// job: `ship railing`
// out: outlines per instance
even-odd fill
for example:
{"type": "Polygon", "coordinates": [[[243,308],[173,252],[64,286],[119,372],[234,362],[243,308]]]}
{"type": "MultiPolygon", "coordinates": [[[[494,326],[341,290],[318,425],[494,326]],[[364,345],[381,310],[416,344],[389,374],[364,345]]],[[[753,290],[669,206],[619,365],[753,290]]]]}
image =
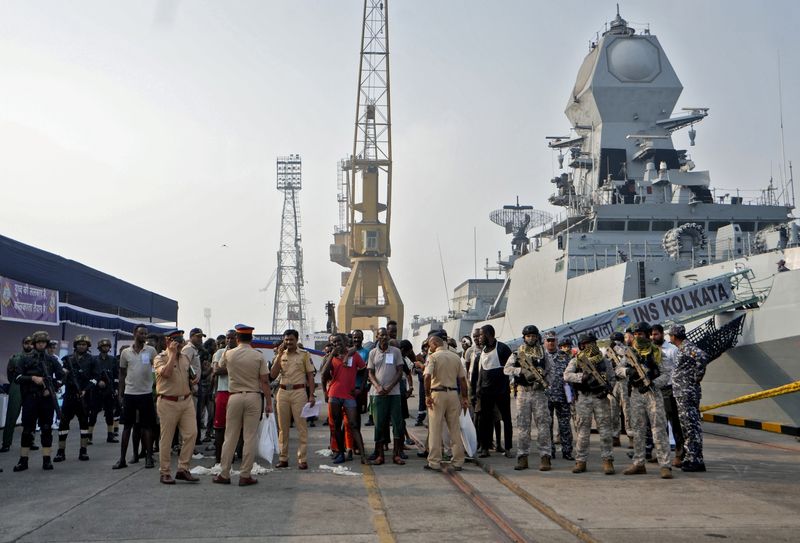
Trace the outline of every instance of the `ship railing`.
{"type": "MultiPolygon", "coordinates": [[[[659,242],[652,242],[634,243],[630,241],[623,244],[595,244],[592,248],[592,253],[582,254],[573,254],[568,257],[569,265],[568,269],[571,276],[581,275],[600,270],[626,262],[647,262],[656,261],[663,262],[673,260],[664,250],[659,242]]],[[[705,247],[698,249],[693,247],[689,250],[681,252],[679,259],[689,262],[691,268],[702,266],[712,263],[727,262],[749,257],[769,251],[760,250],[755,240],[755,234],[747,232],[742,238],[741,245],[734,245],[732,240],[727,240],[730,246],[724,250],[721,258],[716,258],[716,241],[707,243],[705,247]]],[[[795,244],[787,244],[787,248],[795,244]]],[[[771,250],[780,250],[779,247],[771,250]]]]}

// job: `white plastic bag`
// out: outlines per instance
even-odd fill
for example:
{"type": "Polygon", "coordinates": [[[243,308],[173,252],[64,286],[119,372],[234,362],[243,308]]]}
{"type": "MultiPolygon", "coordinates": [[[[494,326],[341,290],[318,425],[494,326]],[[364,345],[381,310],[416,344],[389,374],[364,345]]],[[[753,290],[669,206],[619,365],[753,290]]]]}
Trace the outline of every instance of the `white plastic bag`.
{"type": "Polygon", "coordinates": [[[277,429],[274,414],[270,414],[262,419],[259,424],[258,455],[272,465],[274,456],[279,453],[279,447],[277,429]]]}
{"type": "Polygon", "coordinates": [[[463,444],[465,448],[466,456],[473,457],[477,449],[477,437],[476,430],[468,410],[463,410],[462,408],[459,419],[461,431],[461,436],[463,444]]]}

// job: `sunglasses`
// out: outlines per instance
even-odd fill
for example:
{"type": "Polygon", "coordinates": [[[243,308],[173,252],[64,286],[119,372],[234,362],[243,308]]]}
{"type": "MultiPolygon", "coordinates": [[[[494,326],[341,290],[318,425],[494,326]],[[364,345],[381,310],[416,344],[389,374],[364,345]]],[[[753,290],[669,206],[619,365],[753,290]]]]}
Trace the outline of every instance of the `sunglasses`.
{"type": "Polygon", "coordinates": [[[550,342],[554,342],[557,340],[554,338],[548,338],[546,339],[545,340],[545,341],[550,342]]]}

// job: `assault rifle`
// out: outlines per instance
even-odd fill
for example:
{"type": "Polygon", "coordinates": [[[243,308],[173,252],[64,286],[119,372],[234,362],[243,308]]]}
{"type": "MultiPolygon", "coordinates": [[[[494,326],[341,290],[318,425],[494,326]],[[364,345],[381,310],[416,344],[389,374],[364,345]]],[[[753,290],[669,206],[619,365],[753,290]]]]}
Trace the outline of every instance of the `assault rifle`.
{"type": "Polygon", "coordinates": [[[628,361],[637,373],[639,378],[638,381],[641,381],[643,388],[650,388],[652,383],[648,376],[647,372],[639,360],[638,354],[633,352],[633,349],[627,349],[625,356],[628,361]]]}
{"type": "Polygon", "coordinates": [[[76,391],[77,398],[80,402],[86,416],[88,416],[90,412],[86,393],[88,390],[81,394],[82,391],[77,376],[77,372],[75,369],[76,365],[80,366],[76,363],[75,356],[66,358],[69,362],[69,367],[68,372],[76,391]]]}
{"type": "Polygon", "coordinates": [[[611,359],[612,365],[614,368],[618,367],[621,363],[620,359],[614,348],[613,341],[606,350],[606,355],[611,359]]]}
{"type": "Polygon", "coordinates": [[[525,376],[527,381],[530,382],[528,376],[530,375],[546,392],[549,388],[549,386],[540,370],[527,356],[521,353],[515,353],[517,359],[520,363],[520,367],[524,372],[520,372],[525,376]]]}
{"type": "Polygon", "coordinates": [[[113,380],[111,379],[110,375],[106,369],[101,369],[101,380],[106,383],[106,385],[111,392],[112,398],[116,400],[118,397],[118,393],[114,386],[113,380]]]}
{"type": "Polygon", "coordinates": [[[53,404],[54,410],[60,422],[62,418],[62,411],[57,399],[55,386],[54,385],[51,374],[48,370],[43,358],[40,358],[40,365],[42,373],[43,383],[45,389],[49,395],[53,404]]]}
{"type": "Polygon", "coordinates": [[[592,363],[585,359],[587,358],[580,353],[579,353],[576,359],[578,365],[581,369],[583,373],[587,373],[592,376],[599,385],[602,386],[607,397],[611,398],[610,392],[611,388],[606,377],[601,374],[592,363]]]}

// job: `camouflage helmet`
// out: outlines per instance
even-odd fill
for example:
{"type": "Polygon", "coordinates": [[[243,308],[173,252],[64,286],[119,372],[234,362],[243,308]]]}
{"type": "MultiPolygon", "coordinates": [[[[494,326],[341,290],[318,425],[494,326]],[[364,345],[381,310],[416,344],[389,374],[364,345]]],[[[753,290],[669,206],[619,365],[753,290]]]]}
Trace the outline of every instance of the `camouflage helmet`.
{"type": "Polygon", "coordinates": [[[44,331],[38,331],[33,333],[31,337],[34,344],[41,342],[48,342],[49,344],[50,338],[48,332],[44,331]]]}
{"type": "Polygon", "coordinates": [[[105,345],[109,347],[109,349],[112,345],[112,344],[111,340],[107,338],[103,338],[98,342],[97,347],[99,348],[105,345]]]}
{"type": "Polygon", "coordinates": [[[90,338],[86,335],[85,334],[81,334],[81,335],[76,336],[73,342],[73,347],[77,347],[77,344],[83,342],[87,343],[87,346],[91,347],[91,342],[90,338]]]}

